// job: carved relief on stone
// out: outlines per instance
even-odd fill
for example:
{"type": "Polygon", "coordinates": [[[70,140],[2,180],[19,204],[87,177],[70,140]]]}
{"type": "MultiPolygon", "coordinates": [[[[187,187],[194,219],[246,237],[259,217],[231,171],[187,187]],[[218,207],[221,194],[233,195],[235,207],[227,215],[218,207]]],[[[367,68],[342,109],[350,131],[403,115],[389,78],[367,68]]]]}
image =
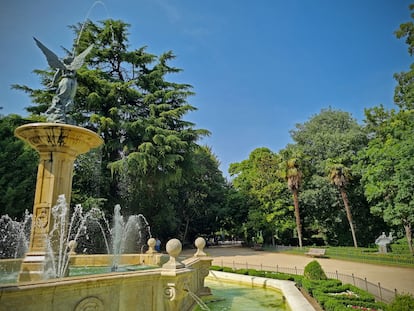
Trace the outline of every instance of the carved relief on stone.
{"type": "Polygon", "coordinates": [[[184,284],[180,282],[176,283],[167,283],[165,288],[164,289],[164,297],[168,299],[168,300],[172,302],[175,301],[179,301],[184,298],[184,297],[187,293],[184,289],[184,284]]]}
{"type": "Polygon", "coordinates": [[[172,301],[176,300],[177,294],[176,284],[172,283],[167,283],[167,285],[164,289],[164,297],[171,301],[172,301]]]}
{"type": "Polygon", "coordinates": [[[95,297],[88,297],[86,298],[85,298],[77,304],[76,309],[75,307],[74,311],[104,311],[104,307],[103,302],[99,299],[95,297]]]}
{"type": "Polygon", "coordinates": [[[34,220],[35,225],[34,227],[35,233],[46,233],[49,222],[49,207],[40,207],[36,209],[35,222],[34,220]]]}
{"type": "Polygon", "coordinates": [[[206,267],[201,267],[199,271],[200,271],[200,275],[203,280],[204,283],[204,278],[208,276],[209,274],[209,266],[204,266],[206,267]]]}

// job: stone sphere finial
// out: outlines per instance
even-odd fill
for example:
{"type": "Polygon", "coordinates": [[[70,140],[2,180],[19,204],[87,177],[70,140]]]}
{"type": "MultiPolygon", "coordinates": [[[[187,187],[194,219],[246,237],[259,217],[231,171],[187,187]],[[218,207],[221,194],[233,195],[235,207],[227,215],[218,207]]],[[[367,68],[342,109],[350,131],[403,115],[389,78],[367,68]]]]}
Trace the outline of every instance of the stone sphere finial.
{"type": "Polygon", "coordinates": [[[148,251],[146,251],[147,254],[151,254],[156,253],[155,247],[156,243],[156,242],[155,238],[150,238],[149,240],[148,238],[147,244],[149,247],[148,251]]]}
{"type": "Polygon", "coordinates": [[[70,255],[76,255],[76,251],[75,250],[77,246],[77,242],[75,240],[71,240],[68,242],[69,254],[70,255]]]}
{"type": "Polygon", "coordinates": [[[176,258],[181,253],[182,249],[182,243],[177,239],[172,239],[168,241],[166,245],[166,250],[169,255],[176,258]]]}
{"type": "Polygon", "coordinates": [[[163,268],[172,269],[183,268],[184,264],[180,263],[177,259],[182,250],[182,246],[181,242],[177,239],[172,239],[167,242],[166,246],[166,250],[170,257],[169,261],[163,265],[163,268]]]}
{"type": "Polygon", "coordinates": [[[205,248],[206,242],[204,238],[200,237],[198,237],[195,241],[194,243],[197,248],[197,251],[194,256],[196,257],[200,257],[207,256],[205,252],[202,250],[205,248]]]}

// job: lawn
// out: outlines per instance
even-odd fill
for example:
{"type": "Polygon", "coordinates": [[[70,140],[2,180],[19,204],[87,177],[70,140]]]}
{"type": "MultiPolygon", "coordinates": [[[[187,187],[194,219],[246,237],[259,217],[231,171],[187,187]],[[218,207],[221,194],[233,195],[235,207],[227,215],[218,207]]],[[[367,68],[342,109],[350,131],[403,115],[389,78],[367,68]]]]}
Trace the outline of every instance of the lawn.
{"type": "MultiPolygon", "coordinates": [[[[337,259],[361,262],[374,264],[389,265],[408,267],[414,267],[414,256],[409,252],[408,247],[401,243],[392,244],[392,252],[384,253],[382,254],[378,252],[378,248],[358,247],[359,248],[349,247],[343,247],[331,246],[319,247],[326,249],[326,257],[337,259]]],[[[268,251],[275,251],[306,256],[305,253],[312,247],[303,247],[301,250],[299,247],[281,248],[275,248],[270,246],[265,248],[268,251]]],[[[313,245],[312,248],[316,248],[313,245]]]]}

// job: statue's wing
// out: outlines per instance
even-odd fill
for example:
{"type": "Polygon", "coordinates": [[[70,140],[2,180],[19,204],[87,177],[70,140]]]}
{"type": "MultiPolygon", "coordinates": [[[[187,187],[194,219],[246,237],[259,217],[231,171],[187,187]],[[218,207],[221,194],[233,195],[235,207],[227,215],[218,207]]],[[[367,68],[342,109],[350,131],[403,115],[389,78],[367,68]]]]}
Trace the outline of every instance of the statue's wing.
{"type": "Polygon", "coordinates": [[[40,41],[33,37],[37,45],[41,50],[46,57],[48,63],[50,67],[57,69],[65,69],[65,66],[54,53],[41,43],[40,41]]]}
{"type": "Polygon", "coordinates": [[[67,69],[74,71],[78,70],[83,64],[84,62],[85,57],[89,54],[93,47],[93,45],[91,45],[81,53],[75,57],[71,64],[69,65],[67,65],[67,69]]]}

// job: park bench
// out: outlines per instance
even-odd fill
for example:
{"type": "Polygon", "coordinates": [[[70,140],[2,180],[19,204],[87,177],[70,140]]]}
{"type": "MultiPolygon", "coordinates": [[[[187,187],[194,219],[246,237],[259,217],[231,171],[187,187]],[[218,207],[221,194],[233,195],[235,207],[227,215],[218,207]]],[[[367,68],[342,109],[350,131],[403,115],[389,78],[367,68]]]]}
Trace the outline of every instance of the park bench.
{"type": "Polygon", "coordinates": [[[305,254],[305,255],[315,257],[324,257],[326,252],[326,249],[318,248],[310,248],[305,254]]]}

